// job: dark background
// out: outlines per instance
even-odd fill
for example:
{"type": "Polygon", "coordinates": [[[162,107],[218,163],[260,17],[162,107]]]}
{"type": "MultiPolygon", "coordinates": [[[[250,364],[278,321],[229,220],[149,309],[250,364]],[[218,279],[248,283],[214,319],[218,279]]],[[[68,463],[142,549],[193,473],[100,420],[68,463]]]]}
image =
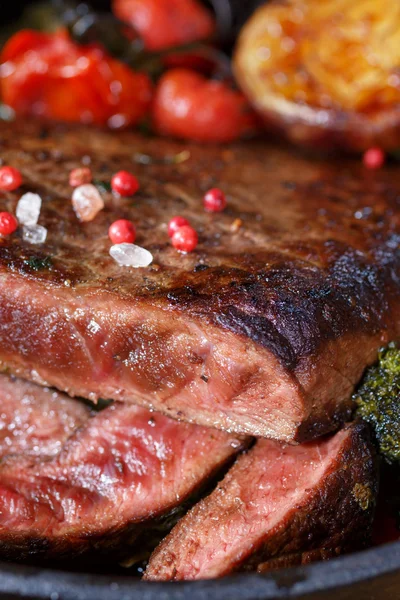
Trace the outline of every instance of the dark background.
{"type": "MultiPolygon", "coordinates": [[[[34,0],[0,0],[0,6],[2,10],[2,16],[5,17],[5,21],[8,22],[12,19],[15,19],[21,16],[24,7],[33,5],[35,3],[34,0]]],[[[110,6],[111,2],[108,0],[94,0],[90,2],[93,6],[106,8],[110,6]]]]}
{"type": "Polygon", "coordinates": [[[5,17],[5,21],[7,22],[11,19],[17,17],[20,13],[24,4],[23,0],[13,0],[10,2],[8,1],[4,2],[5,6],[2,6],[2,12],[5,17]]]}
{"type": "MultiPolygon", "coordinates": [[[[217,23],[219,23],[219,38],[223,45],[229,47],[233,42],[237,34],[241,27],[251,14],[256,7],[266,2],[268,0],[201,0],[204,4],[213,9],[217,16],[217,23]]],[[[2,16],[1,21],[7,24],[19,18],[23,11],[24,7],[35,5],[35,0],[0,0],[0,6],[2,10],[2,16]]],[[[97,10],[110,10],[111,0],[87,0],[87,3],[97,10]]],[[[48,0],[59,4],[71,2],[76,4],[77,2],[73,0],[48,0]]]]}

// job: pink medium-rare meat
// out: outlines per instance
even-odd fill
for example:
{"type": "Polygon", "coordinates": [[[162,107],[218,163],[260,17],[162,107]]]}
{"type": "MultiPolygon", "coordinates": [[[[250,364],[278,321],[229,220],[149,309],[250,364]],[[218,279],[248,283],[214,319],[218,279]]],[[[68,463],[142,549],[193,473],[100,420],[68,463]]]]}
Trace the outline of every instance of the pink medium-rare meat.
{"type": "Polygon", "coordinates": [[[31,383],[0,374],[0,458],[4,459],[7,455],[22,455],[26,457],[40,457],[44,459],[49,458],[58,454],[67,440],[77,429],[85,424],[91,415],[90,409],[83,403],[72,399],[54,390],[44,389],[31,383]]]}
{"type": "Polygon", "coordinates": [[[380,346],[398,337],[400,300],[399,215],[400,172],[396,166],[366,173],[360,161],[346,158],[310,160],[288,150],[270,146],[265,142],[250,142],[227,149],[186,146],[176,142],[142,137],[128,132],[106,133],[84,127],[69,128],[18,122],[0,124],[0,158],[21,170],[25,185],[15,193],[0,193],[0,209],[14,211],[22,192],[39,192],[43,201],[39,223],[48,229],[46,242],[35,246],[23,241],[21,231],[0,240],[0,367],[21,376],[85,398],[104,398],[137,403],[183,420],[235,432],[301,442],[336,428],[351,415],[351,394],[365,367],[375,360],[380,346]],[[134,171],[142,186],[134,198],[117,198],[100,186],[106,207],[91,222],[80,223],[72,209],[69,170],[89,162],[95,182],[109,183],[116,170],[134,171]],[[153,265],[139,269],[119,267],[109,255],[108,227],[115,219],[130,218],[137,226],[137,243],[153,253],[153,265]],[[183,256],[173,248],[167,234],[167,222],[178,213],[188,219],[199,233],[200,241],[195,251],[183,256]],[[220,186],[229,197],[225,212],[211,215],[203,209],[202,194],[212,186],[220,186]]]}
{"type": "Polygon", "coordinates": [[[145,576],[146,580],[190,580],[220,577],[239,570],[267,570],[279,565],[296,564],[315,558],[329,557],[351,549],[362,547],[369,540],[377,489],[377,464],[365,424],[356,423],[347,426],[332,437],[298,446],[280,444],[270,440],[261,440],[246,454],[242,455],[213,492],[193,508],[174,528],[152,555],[145,576]]]}
{"type": "Polygon", "coordinates": [[[165,416],[134,405],[115,404],[97,413],[77,408],[78,402],[30,383],[12,382],[4,376],[0,376],[0,399],[7,397],[5,411],[1,416],[4,426],[9,429],[10,444],[2,440],[0,474],[0,554],[5,559],[58,558],[72,556],[134,542],[142,534],[151,539],[153,527],[159,527],[163,518],[192,498],[243,446],[243,440],[219,431],[188,424],[181,424],[165,416]],[[12,438],[12,431],[18,430],[17,441],[12,438]]]}

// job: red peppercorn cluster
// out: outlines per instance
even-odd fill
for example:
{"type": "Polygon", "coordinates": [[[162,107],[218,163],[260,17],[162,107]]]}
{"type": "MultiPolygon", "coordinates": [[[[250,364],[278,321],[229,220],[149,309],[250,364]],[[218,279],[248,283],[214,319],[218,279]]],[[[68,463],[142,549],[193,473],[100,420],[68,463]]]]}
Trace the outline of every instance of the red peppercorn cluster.
{"type": "MultiPolygon", "coordinates": [[[[134,244],[136,237],[136,229],[134,224],[130,221],[126,219],[119,219],[112,223],[109,228],[108,233],[109,238],[114,245],[125,243],[134,244]]],[[[131,196],[137,192],[139,188],[139,183],[136,177],[132,174],[126,171],[119,171],[111,178],[111,189],[119,196],[127,197],[131,196]]],[[[93,178],[91,170],[86,167],[81,167],[70,171],[69,182],[71,186],[76,188],[89,184],[93,178]]]]}
{"type": "MultiPolygon", "coordinates": [[[[180,253],[191,253],[198,245],[198,235],[187,219],[181,216],[176,216],[169,221],[168,228],[168,234],[171,239],[172,244],[180,253]]],[[[119,219],[111,224],[108,231],[109,238],[113,244],[134,243],[136,238],[136,229],[134,224],[126,219],[119,219]]],[[[111,182],[111,189],[120,196],[127,197],[134,195],[140,187],[137,178],[132,174],[126,171],[120,171],[113,175],[111,182]]],[[[5,166],[0,169],[0,190],[7,191],[13,191],[22,185],[22,177],[19,171],[13,167],[5,166]]],[[[218,188],[212,188],[204,195],[203,202],[205,210],[209,212],[221,212],[226,208],[227,202],[224,192],[218,188]]],[[[85,166],[71,170],[69,177],[70,186],[75,188],[89,184],[92,180],[92,171],[85,166]]],[[[18,226],[18,220],[10,212],[0,212],[0,235],[8,235],[14,232],[18,226]]]]}
{"type": "Polygon", "coordinates": [[[171,239],[175,233],[179,230],[179,228],[186,226],[189,226],[190,224],[186,218],[179,216],[175,216],[177,217],[172,218],[169,223],[168,226],[168,234],[171,239]]]}
{"type": "MultiPolygon", "coordinates": [[[[187,219],[181,216],[176,216],[169,221],[168,228],[168,234],[171,239],[172,244],[180,253],[191,253],[198,245],[198,235],[187,219]]],[[[109,238],[113,244],[134,243],[136,238],[136,229],[134,224],[126,219],[119,219],[112,223],[108,231],[109,238]]],[[[126,171],[120,171],[113,175],[111,182],[111,189],[120,196],[127,197],[134,195],[140,187],[137,178],[132,174],[126,171]]],[[[204,195],[203,202],[205,210],[209,212],[221,212],[226,208],[227,202],[224,192],[217,188],[212,188],[204,195]]],[[[19,171],[12,167],[7,166],[0,168],[0,190],[9,191],[17,189],[22,183],[22,177],[19,171]]],[[[69,181],[70,185],[75,188],[89,184],[92,180],[92,171],[86,167],[82,167],[70,171],[69,181]]],[[[8,235],[14,232],[18,226],[18,220],[10,212],[0,212],[0,235],[8,235]]]]}
{"type": "MultiPolygon", "coordinates": [[[[136,239],[136,229],[134,224],[130,221],[126,219],[119,219],[110,226],[108,233],[110,239],[113,244],[117,244],[128,243],[133,244],[136,239]]],[[[139,183],[137,178],[132,174],[126,171],[119,171],[112,177],[111,186],[113,192],[122,197],[128,197],[134,195],[139,189],[139,183]]]]}
{"type": "Polygon", "coordinates": [[[181,216],[176,216],[169,221],[168,228],[168,234],[171,239],[172,245],[179,251],[185,253],[192,252],[196,247],[198,243],[198,235],[194,228],[190,226],[188,220],[181,216]]]}
{"type": "MultiPolygon", "coordinates": [[[[11,166],[4,166],[0,168],[0,191],[13,191],[19,188],[22,184],[22,176],[19,170],[11,166]]],[[[18,221],[14,215],[6,211],[0,212],[0,236],[6,236],[15,232],[18,227],[18,221]]]]}
{"type": "MultiPolygon", "coordinates": [[[[184,217],[180,216],[176,216],[169,221],[168,228],[168,234],[171,239],[172,245],[179,251],[183,253],[190,253],[198,246],[198,235],[196,231],[184,217]]],[[[226,196],[223,191],[218,188],[212,188],[203,196],[203,204],[206,211],[216,213],[221,212],[226,208],[227,204],[226,196]]]]}

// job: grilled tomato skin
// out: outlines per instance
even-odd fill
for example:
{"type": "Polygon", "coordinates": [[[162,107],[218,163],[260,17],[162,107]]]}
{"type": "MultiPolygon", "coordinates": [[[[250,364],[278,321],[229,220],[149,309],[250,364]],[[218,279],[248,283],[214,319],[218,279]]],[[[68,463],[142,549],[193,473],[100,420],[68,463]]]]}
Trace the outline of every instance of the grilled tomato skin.
{"type": "Polygon", "coordinates": [[[391,0],[323,0],[276,0],[259,8],[244,27],[238,39],[234,60],[236,77],[243,90],[262,117],[267,127],[282,133],[292,141],[301,145],[333,147],[349,150],[362,151],[375,146],[388,150],[400,147],[400,4],[391,0]]]}
{"type": "Polygon", "coordinates": [[[117,17],[133,26],[141,36],[148,50],[162,50],[211,37],[215,30],[215,22],[210,12],[203,6],[199,0],[113,0],[113,11],[117,17]]]}
{"type": "Polygon", "coordinates": [[[258,122],[256,117],[242,93],[230,88],[228,84],[221,81],[211,80],[200,74],[190,70],[181,68],[171,70],[164,74],[158,84],[155,94],[152,111],[153,125],[158,134],[184,139],[194,140],[199,142],[222,143],[229,142],[252,134],[256,129],[258,122]]]}
{"type": "Polygon", "coordinates": [[[152,99],[152,85],[147,75],[135,72],[120,62],[111,58],[99,46],[80,46],[73,42],[64,29],[54,33],[44,33],[28,30],[22,30],[14,35],[6,44],[0,56],[0,83],[2,100],[14,109],[18,115],[32,115],[62,121],[90,123],[115,127],[133,125],[147,113],[152,99]]]}

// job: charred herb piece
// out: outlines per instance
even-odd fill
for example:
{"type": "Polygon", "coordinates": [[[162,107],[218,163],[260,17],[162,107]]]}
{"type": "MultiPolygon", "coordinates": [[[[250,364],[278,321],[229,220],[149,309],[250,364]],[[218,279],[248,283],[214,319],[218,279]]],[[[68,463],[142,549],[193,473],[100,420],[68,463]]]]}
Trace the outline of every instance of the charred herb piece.
{"type": "Polygon", "coordinates": [[[144,153],[138,152],[135,153],[132,158],[135,163],[144,165],[155,164],[178,165],[190,159],[191,154],[189,150],[185,150],[173,155],[167,155],[160,158],[149,155],[144,153]]]}
{"type": "Polygon", "coordinates": [[[61,21],[68,29],[72,39],[81,44],[101,43],[106,50],[113,56],[127,62],[138,59],[138,58],[144,50],[143,42],[132,27],[121,22],[110,13],[93,10],[91,6],[84,2],[76,2],[73,0],[52,0],[61,21]]]}
{"type": "Polygon", "coordinates": [[[373,427],[380,452],[389,463],[400,462],[400,349],[394,344],[390,344],[387,348],[380,350],[378,363],[367,370],[359,388],[353,397],[358,407],[356,412],[373,427]]]}
{"type": "Polygon", "coordinates": [[[156,81],[165,69],[165,58],[171,55],[189,55],[202,58],[210,62],[211,70],[216,78],[221,79],[233,80],[230,59],[225,54],[214,47],[202,42],[191,42],[174,47],[159,51],[149,51],[145,49],[143,42],[138,33],[132,26],[122,22],[109,12],[94,10],[89,3],[72,0],[52,0],[53,5],[60,20],[67,28],[72,39],[79,44],[85,44],[100,43],[111,56],[125,63],[136,71],[144,71],[156,81]]]}
{"type": "Polygon", "coordinates": [[[111,187],[111,183],[109,181],[105,181],[97,179],[96,179],[94,180],[93,181],[93,185],[98,188],[100,192],[105,193],[111,193],[112,189],[111,187]]]}
{"type": "Polygon", "coordinates": [[[52,261],[51,257],[48,256],[44,258],[34,257],[32,257],[24,261],[26,265],[28,265],[32,270],[37,271],[46,270],[51,268],[52,266],[52,261]]]}
{"type": "Polygon", "coordinates": [[[256,8],[263,4],[266,0],[208,0],[206,3],[210,5],[214,11],[217,23],[218,41],[225,46],[229,48],[233,45],[240,30],[256,8]]]}

